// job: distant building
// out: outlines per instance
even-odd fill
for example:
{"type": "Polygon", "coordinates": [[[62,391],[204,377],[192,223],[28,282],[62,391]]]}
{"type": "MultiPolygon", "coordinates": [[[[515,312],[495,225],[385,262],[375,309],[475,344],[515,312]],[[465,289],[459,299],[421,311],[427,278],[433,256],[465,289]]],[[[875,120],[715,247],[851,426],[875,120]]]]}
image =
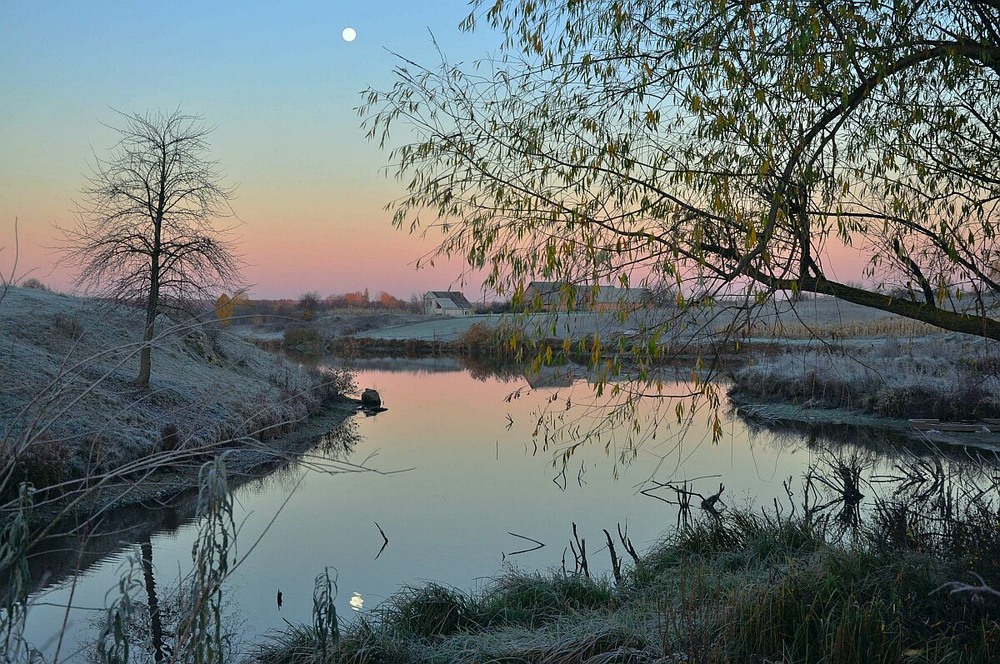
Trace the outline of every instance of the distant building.
{"type": "Polygon", "coordinates": [[[650,304],[654,298],[649,288],[626,288],[610,286],[600,286],[595,289],[584,287],[585,292],[586,308],[595,311],[608,311],[633,310],[642,308],[650,304]]]}
{"type": "Polygon", "coordinates": [[[531,281],[525,289],[523,299],[526,310],[562,311],[582,310],[584,304],[582,288],[566,282],[531,281]]]}
{"type": "Polygon", "coordinates": [[[645,307],[653,301],[652,292],[646,288],[626,288],[611,286],[574,285],[564,282],[536,282],[530,282],[524,293],[524,303],[529,310],[560,311],[604,311],[626,309],[630,310],[645,307]]]}
{"type": "Polygon", "coordinates": [[[451,291],[427,291],[423,297],[424,307],[424,313],[436,315],[457,317],[473,315],[474,311],[472,305],[461,292],[451,291]]]}

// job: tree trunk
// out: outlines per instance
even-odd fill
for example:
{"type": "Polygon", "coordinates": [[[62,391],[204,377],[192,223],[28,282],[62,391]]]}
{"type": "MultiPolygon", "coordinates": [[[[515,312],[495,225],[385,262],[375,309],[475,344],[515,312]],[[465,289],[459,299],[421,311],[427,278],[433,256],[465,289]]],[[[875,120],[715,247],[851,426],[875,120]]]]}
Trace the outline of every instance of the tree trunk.
{"type": "Polygon", "coordinates": [[[155,321],[158,309],[159,292],[160,260],[162,241],[162,202],[163,198],[161,193],[161,203],[156,217],[154,221],[154,232],[150,262],[150,281],[149,290],[146,300],[146,312],[142,346],[140,350],[140,363],[139,374],[135,382],[142,387],[148,387],[151,374],[151,345],[154,335],[155,321]]]}
{"type": "Polygon", "coordinates": [[[147,302],[145,323],[142,344],[140,351],[140,362],[139,373],[136,380],[137,384],[142,387],[148,387],[151,374],[151,342],[153,338],[156,313],[155,308],[147,302]]]}
{"type": "Polygon", "coordinates": [[[927,303],[916,302],[831,281],[821,277],[808,277],[797,281],[772,278],[759,272],[752,275],[762,283],[786,290],[790,290],[796,287],[802,291],[830,295],[845,301],[891,313],[914,320],[921,321],[948,331],[958,332],[1000,341],[1000,321],[986,316],[942,309],[927,303]]]}

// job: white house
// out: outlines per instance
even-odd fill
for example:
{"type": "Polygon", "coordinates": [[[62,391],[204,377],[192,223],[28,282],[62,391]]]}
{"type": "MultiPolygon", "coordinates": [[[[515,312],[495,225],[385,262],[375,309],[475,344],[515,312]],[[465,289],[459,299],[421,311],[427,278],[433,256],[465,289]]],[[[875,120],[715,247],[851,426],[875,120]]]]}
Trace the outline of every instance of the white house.
{"type": "Polygon", "coordinates": [[[470,316],[474,313],[472,304],[468,301],[462,293],[453,291],[427,291],[424,296],[424,313],[428,314],[459,317],[464,316],[470,316]]]}

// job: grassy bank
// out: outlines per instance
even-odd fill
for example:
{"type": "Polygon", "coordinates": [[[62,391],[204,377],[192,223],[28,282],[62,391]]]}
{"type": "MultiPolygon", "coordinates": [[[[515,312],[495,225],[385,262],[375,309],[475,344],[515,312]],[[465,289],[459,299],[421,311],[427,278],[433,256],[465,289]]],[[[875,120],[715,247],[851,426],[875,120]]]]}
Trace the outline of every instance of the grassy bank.
{"type": "MultiPolygon", "coordinates": [[[[290,432],[308,417],[353,387],[350,374],[308,372],[236,338],[216,326],[189,318],[160,318],[153,353],[153,375],[149,388],[137,388],[133,381],[137,368],[143,317],[139,310],[110,307],[99,301],[30,289],[8,288],[0,305],[0,375],[4,383],[0,396],[0,508],[13,506],[21,482],[33,486],[35,506],[115,481],[134,484],[161,467],[188,464],[194,466],[224,448],[241,450],[250,462],[268,455],[262,445],[290,432]]],[[[198,483],[195,469],[190,485],[198,483]]]]}
{"type": "Polygon", "coordinates": [[[739,402],[753,401],[782,402],[829,408],[842,408],[888,418],[932,418],[956,420],[1000,417],[1000,355],[994,343],[957,335],[936,335],[901,342],[893,338],[861,343],[848,343],[799,349],[791,347],[782,352],[756,356],[744,366],[733,372],[733,398],[739,402]]]}
{"type": "Polygon", "coordinates": [[[267,664],[299,662],[800,662],[996,662],[1000,657],[1000,597],[987,587],[963,588],[961,581],[998,587],[1000,580],[1000,522],[994,503],[980,499],[956,508],[945,520],[926,503],[920,509],[907,502],[878,504],[868,524],[847,533],[835,521],[812,512],[791,516],[757,510],[731,511],[688,523],[622,570],[618,580],[593,580],[578,570],[538,574],[506,573],[475,594],[435,585],[407,588],[372,613],[350,622],[295,626],[275,635],[258,650],[257,661],[267,664]]]}

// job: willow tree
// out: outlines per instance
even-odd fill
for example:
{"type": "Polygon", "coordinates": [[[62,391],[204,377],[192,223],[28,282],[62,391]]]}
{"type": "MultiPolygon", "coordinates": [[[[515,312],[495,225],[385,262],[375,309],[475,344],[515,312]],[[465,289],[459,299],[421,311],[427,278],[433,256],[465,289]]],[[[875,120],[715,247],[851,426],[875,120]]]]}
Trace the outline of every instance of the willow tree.
{"type": "Polygon", "coordinates": [[[182,306],[196,299],[214,298],[214,294],[239,282],[239,263],[228,240],[228,229],[216,226],[218,220],[231,214],[230,201],[234,191],[223,184],[216,162],[209,158],[208,129],[201,118],[176,111],[168,114],[121,114],[122,126],[114,129],[119,139],[106,158],[97,158],[80,202],[76,226],[62,229],[65,258],[79,269],[77,283],[84,291],[143,308],[145,314],[137,384],[148,386],[152,363],[151,354],[157,316],[166,308],[182,306]]]}
{"type": "Polygon", "coordinates": [[[492,287],[511,294],[529,279],[670,286],[679,296],[740,292],[759,302],[775,292],[826,294],[949,329],[1000,340],[1000,323],[990,313],[1000,287],[997,206],[1000,184],[1000,4],[994,0],[766,0],[498,0],[479,4],[462,25],[472,31],[483,21],[506,36],[501,54],[466,68],[447,63],[426,67],[403,60],[391,90],[367,90],[361,112],[371,139],[393,147],[391,161],[408,191],[396,204],[395,224],[408,227],[439,226],[445,231],[439,250],[486,269],[492,287]],[[865,285],[850,285],[835,278],[828,249],[837,242],[863,249],[870,257],[865,285]]]}

